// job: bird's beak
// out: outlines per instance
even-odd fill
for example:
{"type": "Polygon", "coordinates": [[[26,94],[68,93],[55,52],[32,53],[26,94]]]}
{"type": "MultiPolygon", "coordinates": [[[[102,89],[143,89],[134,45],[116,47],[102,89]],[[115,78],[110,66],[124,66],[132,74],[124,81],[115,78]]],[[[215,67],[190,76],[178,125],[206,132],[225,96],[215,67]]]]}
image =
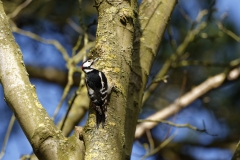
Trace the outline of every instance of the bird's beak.
{"type": "Polygon", "coordinates": [[[97,57],[94,61],[94,63],[100,59],[98,58],[97,57]]]}

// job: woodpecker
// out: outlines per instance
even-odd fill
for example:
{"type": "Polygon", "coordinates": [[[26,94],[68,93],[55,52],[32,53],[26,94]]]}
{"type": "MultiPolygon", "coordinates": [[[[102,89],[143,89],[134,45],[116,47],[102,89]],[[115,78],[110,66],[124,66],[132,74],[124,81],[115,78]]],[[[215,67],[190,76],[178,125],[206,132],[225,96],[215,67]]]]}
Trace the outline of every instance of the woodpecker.
{"type": "Polygon", "coordinates": [[[98,129],[101,122],[102,124],[102,128],[104,128],[105,121],[106,119],[106,115],[105,113],[107,109],[106,107],[108,99],[108,97],[111,91],[111,87],[104,73],[98,70],[93,68],[92,65],[100,58],[95,58],[97,59],[90,59],[84,62],[82,66],[82,70],[84,71],[86,75],[86,79],[85,79],[88,92],[88,94],[92,103],[93,108],[96,110],[96,121],[97,127],[98,129]]]}

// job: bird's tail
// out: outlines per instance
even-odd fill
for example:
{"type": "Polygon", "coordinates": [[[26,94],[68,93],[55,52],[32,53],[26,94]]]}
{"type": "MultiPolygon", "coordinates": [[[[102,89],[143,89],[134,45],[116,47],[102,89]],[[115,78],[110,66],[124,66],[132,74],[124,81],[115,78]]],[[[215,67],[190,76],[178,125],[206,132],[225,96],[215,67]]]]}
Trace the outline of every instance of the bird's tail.
{"type": "Polygon", "coordinates": [[[97,109],[96,112],[96,120],[97,128],[99,128],[99,126],[102,122],[102,128],[104,128],[104,126],[106,118],[105,112],[101,107],[101,111],[100,113],[97,109]]]}

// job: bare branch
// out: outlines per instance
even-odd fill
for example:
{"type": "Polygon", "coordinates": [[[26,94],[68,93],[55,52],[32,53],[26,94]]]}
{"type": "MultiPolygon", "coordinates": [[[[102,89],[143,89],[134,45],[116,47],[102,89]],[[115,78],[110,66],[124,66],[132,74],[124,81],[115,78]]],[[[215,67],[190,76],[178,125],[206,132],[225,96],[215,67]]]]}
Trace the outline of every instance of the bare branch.
{"type": "Polygon", "coordinates": [[[73,80],[74,68],[76,66],[72,66],[69,68],[68,75],[68,80],[67,84],[64,89],[61,99],[54,112],[52,119],[54,120],[56,117],[64,101],[68,94],[70,89],[73,84],[73,80]]]}
{"type": "MultiPolygon", "coordinates": [[[[177,99],[171,104],[163,109],[148,117],[147,120],[160,120],[165,119],[171,116],[183,108],[186,107],[195,100],[209,91],[222,85],[226,78],[228,78],[228,80],[233,80],[239,77],[240,72],[239,65],[239,60],[235,60],[230,63],[231,67],[236,67],[230,71],[228,71],[229,69],[222,73],[209,78],[205,81],[196,87],[192,89],[192,90],[181,97],[177,99]]],[[[158,124],[156,123],[144,122],[137,125],[136,133],[135,134],[135,138],[139,138],[145,131],[153,128],[158,124]]]]}
{"type": "Polygon", "coordinates": [[[193,21],[189,16],[179,4],[177,7],[180,13],[184,18],[187,22],[188,20],[188,23],[192,24],[193,22],[193,21]]]}
{"type": "Polygon", "coordinates": [[[221,22],[217,22],[217,24],[220,30],[227,34],[227,35],[231,37],[238,42],[240,42],[240,37],[238,36],[233,32],[225,28],[221,22]]]}
{"type": "Polygon", "coordinates": [[[18,6],[17,7],[14,11],[14,12],[11,13],[7,15],[9,18],[13,18],[23,9],[29,5],[32,1],[33,0],[27,0],[18,6]]]}
{"type": "MultiPolygon", "coordinates": [[[[79,100],[77,98],[81,92],[84,92],[83,87],[85,83],[85,74],[81,74],[80,84],[79,85],[78,89],[75,93],[68,107],[67,113],[65,115],[63,121],[62,121],[58,124],[61,124],[61,130],[63,130],[64,126],[68,116],[70,113],[70,111],[74,105],[73,105],[75,101],[75,100],[79,100]]],[[[84,62],[87,58],[86,56],[88,52],[84,47],[83,49],[82,47],[83,60],[84,62]]],[[[87,33],[85,33],[84,38],[84,44],[82,45],[86,46],[87,45],[89,41],[88,42],[88,37],[87,33]]],[[[76,49],[78,45],[77,43],[76,46],[73,48],[73,52],[77,50],[76,49]]],[[[74,62],[74,58],[76,61],[76,56],[72,58],[73,60],[73,64],[74,62]]],[[[81,115],[79,115],[79,117],[84,117],[81,115]]],[[[78,112],[81,114],[84,112],[78,112]]],[[[78,55],[81,53],[79,52],[77,55],[78,55]]],[[[71,122],[75,122],[73,121],[68,121],[71,122]]],[[[88,98],[85,99],[88,100],[88,98]]],[[[84,110],[82,111],[87,111],[85,110],[84,110]]],[[[73,126],[72,124],[71,126],[73,126]]]]}
{"type": "Polygon", "coordinates": [[[176,51],[177,47],[177,43],[175,39],[173,38],[174,36],[173,30],[171,26],[169,25],[167,28],[169,39],[170,44],[173,51],[174,53],[176,51]]]}
{"type": "Polygon", "coordinates": [[[67,52],[63,46],[59,43],[60,42],[56,40],[46,39],[41,37],[31,32],[23,30],[19,28],[14,25],[12,27],[12,31],[22,35],[26,36],[35,40],[46,44],[50,44],[54,46],[55,46],[56,49],[62,54],[64,59],[66,60],[64,61],[68,61],[69,60],[69,56],[67,52]]]}
{"type": "Polygon", "coordinates": [[[146,132],[147,137],[149,144],[149,149],[150,151],[154,149],[154,141],[152,137],[151,131],[149,130],[147,131],[146,132]]]}
{"type": "MultiPolygon", "coordinates": [[[[75,126],[78,125],[78,124],[88,110],[89,104],[89,100],[86,87],[84,86],[83,85],[80,92],[77,91],[77,97],[75,99],[69,112],[62,131],[65,136],[68,136],[72,131],[75,126]]],[[[59,126],[61,126],[63,122],[63,120],[61,120],[58,125],[59,126]]]]}
{"type": "Polygon", "coordinates": [[[76,92],[72,98],[72,100],[71,100],[67,111],[64,117],[63,122],[60,128],[62,131],[65,124],[67,117],[72,107],[73,103],[75,100],[77,96],[77,94],[76,92]]]}
{"type": "MultiPolygon", "coordinates": [[[[197,27],[189,31],[184,40],[182,44],[177,48],[176,53],[171,56],[164,64],[162,68],[156,76],[153,81],[153,82],[157,81],[166,75],[171,66],[172,62],[175,62],[179,56],[180,56],[185,53],[184,52],[186,48],[189,44],[189,43],[193,41],[196,35],[200,33],[200,31],[201,31],[206,27],[207,23],[205,22],[201,22],[201,18],[202,19],[205,14],[206,16],[207,11],[205,10],[204,10],[200,12],[196,20],[199,24],[197,27]]],[[[155,90],[158,87],[159,83],[151,83],[148,89],[148,90],[145,91],[143,98],[143,105],[146,101],[155,90]]]]}
{"type": "Polygon", "coordinates": [[[80,34],[83,34],[84,32],[84,30],[73,21],[73,20],[69,18],[68,17],[67,22],[74,30],[80,34]]]}
{"type": "MultiPolygon", "coordinates": [[[[80,34],[84,34],[84,30],[73,21],[73,20],[69,18],[68,17],[67,22],[74,30],[80,34]]],[[[89,33],[88,32],[88,36],[89,40],[94,41],[95,40],[95,36],[89,33]]]]}
{"type": "MultiPolygon", "coordinates": [[[[87,93],[87,89],[85,85],[85,74],[81,74],[81,77],[79,87],[74,96],[73,100],[69,106],[68,109],[68,113],[64,116],[67,117],[65,120],[60,121],[58,125],[60,126],[61,124],[63,127],[63,123],[65,123],[64,127],[62,129],[64,135],[69,135],[74,127],[75,127],[83,117],[88,109],[89,105],[89,101],[90,101],[87,93]],[[69,115],[71,116],[68,116],[69,115]]],[[[86,56],[83,60],[85,61],[86,60],[86,56]]]]}
{"type": "Polygon", "coordinates": [[[156,148],[152,150],[141,158],[141,160],[145,160],[146,158],[155,154],[158,152],[173,140],[174,136],[175,138],[176,136],[178,132],[179,131],[175,131],[172,136],[171,136],[164,141],[156,148]]]}
{"type": "Polygon", "coordinates": [[[143,119],[139,119],[138,122],[140,123],[145,122],[149,122],[160,123],[167,124],[171,126],[173,126],[179,128],[188,128],[196,131],[205,133],[211,136],[218,136],[214,134],[211,134],[207,131],[204,120],[203,123],[203,129],[200,129],[196,127],[189,124],[176,124],[170,121],[162,120],[155,120],[143,119]]]}
{"type": "Polygon", "coordinates": [[[83,61],[83,57],[86,55],[86,51],[88,54],[93,47],[94,47],[95,43],[96,42],[89,42],[85,44],[81,50],[79,50],[79,52],[71,59],[73,59],[73,63],[77,64],[78,63],[81,61],[83,61]]]}
{"type": "MultiPolygon", "coordinates": [[[[68,107],[67,113],[65,115],[63,121],[62,121],[58,124],[62,124],[61,126],[61,130],[63,130],[65,123],[67,120],[67,118],[70,113],[71,109],[75,106],[74,103],[74,102],[79,99],[77,97],[82,94],[80,93],[84,93],[86,94],[84,89],[85,85],[85,74],[81,74],[80,84],[79,85],[78,89],[75,93],[68,107]]],[[[84,45],[88,43],[88,38],[87,34],[85,34],[84,43],[84,45]]],[[[86,112],[76,112],[80,114],[77,116],[82,118],[85,113],[86,112]]],[[[84,55],[83,60],[84,62],[87,58],[86,56],[87,52],[85,49],[85,57],[84,55]]],[[[71,120],[72,119],[68,120],[68,123],[74,122],[75,121],[71,121],[71,120]]],[[[89,101],[89,98],[85,98],[86,101],[89,101]]],[[[82,99],[81,102],[84,102],[84,100],[82,99]]],[[[82,111],[86,111],[86,107],[85,109],[82,111]]],[[[68,135],[70,132],[69,133],[63,132],[66,133],[68,135]]],[[[72,126],[73,128],[73,125],[69,125],[72,126]]],[[[82,98],[83,98],[84,97],[80,97],[82,98]]],[[[86,103],[82,103],[84,104],[86,103]]],[[[79,119],[80,121],[80,118],[79,119]]]]}
{"type": "MultiPolygon", "coordinates": [[[[77,62],[75,61],[79,59],[75,58],[77,57],[79,58],[80,53],[83,57],[81,58],[84,58],[84,55],[86,60],[86,55],[88,52],[85,47],[80,50],[83,51],[76,54],[78,55],[72,54],[75,55],[75,56],[69,59],[68,64],[67,66],[69,70],[68,75],[68,82],[65,88],[64,87],[64,91],[60,101],[54,112],[53,117],[54,120],[59,111],[66,97],[67,96],[70,89],[73,84],[73,75],[76,70],[76,68],[75,66],[77,62]]],[[[66,120],[66,118],[72,106],[74,101],[72,101],[66,114],[61,128],[63,127],[66,120]]],[[[87,34],[85,34],[84,39],[84,46],[88,44],[88,38],[87,34]]],[[[71,52],[74,52],[78,49],[75,49],[79,46],[78,42],[75,47],[71,50],[74,50],[71,52]]],[[[74,100],[76,99],[77,94],[73,97],[75,97],[74,100]]],[[[84,74],[80,75],[83,76],[83,75],[84,74]]]]}
{"type": "MultiPolygon", "coordinates": [[[[30,78],[38,78],[47,81],[59,84],[63,86],[65,86],[67,84],[68,78],[68,73],[67,73],[64,71],[60,70],[50,67],[43,68],[39,67],[32,66],[26,65],[27,72],[29,73],[30,78]]],[[[73,84],[74,86],[78,86],[79,84],[80,77],[81,76],[77,75],[73,77],[73,84]]]]}

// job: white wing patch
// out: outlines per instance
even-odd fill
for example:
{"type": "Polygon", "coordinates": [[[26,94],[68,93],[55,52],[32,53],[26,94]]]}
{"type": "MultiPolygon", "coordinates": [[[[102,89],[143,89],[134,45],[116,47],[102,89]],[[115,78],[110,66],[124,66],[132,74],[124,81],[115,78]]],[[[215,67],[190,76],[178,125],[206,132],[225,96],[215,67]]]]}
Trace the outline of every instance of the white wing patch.
{"type": "Polygon", "coordinates": [[[101,87],[100,91],[103,95],[105,93],[103,91],[105,90],[103,78],[102,80],[102,72],[99,72],[99,77],[101,78],[101,82],[102,88],[101,87]]]}
{"type": "Polygon", "coordinates": [[[89,87],[88,86],[88,91],[91,96],[94,92],[94,90],[89,87]]]}

